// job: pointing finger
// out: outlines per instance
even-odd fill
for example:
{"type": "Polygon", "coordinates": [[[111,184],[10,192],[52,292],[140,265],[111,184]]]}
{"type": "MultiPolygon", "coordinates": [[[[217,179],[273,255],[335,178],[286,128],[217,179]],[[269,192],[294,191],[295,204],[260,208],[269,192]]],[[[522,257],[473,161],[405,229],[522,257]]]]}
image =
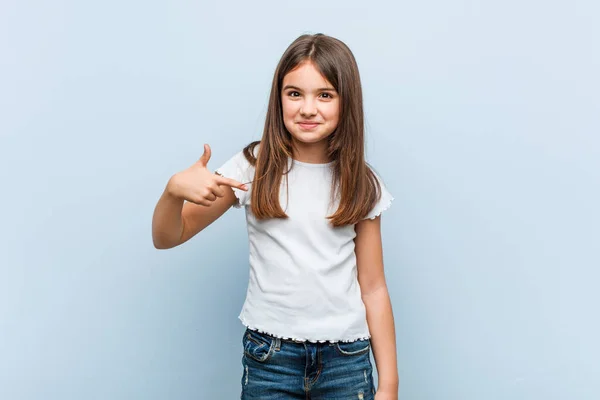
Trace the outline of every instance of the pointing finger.
{"type": "Polygon", "coordinates": [[[240,189],[246,191],[248,190],[247,186],[233,179],[227,178],[218,175],[217,174],[216,179],[217,184],[222,185],[224,185],[240,189]]]}

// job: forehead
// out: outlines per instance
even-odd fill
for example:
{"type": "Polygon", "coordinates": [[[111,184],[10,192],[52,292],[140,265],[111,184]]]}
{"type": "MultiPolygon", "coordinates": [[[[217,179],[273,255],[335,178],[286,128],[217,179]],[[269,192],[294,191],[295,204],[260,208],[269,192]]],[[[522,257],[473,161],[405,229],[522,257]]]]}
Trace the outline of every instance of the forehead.
{"type": "Polygon", "coordinates": [[[320,88],[329,88],[334,89],[330,82],[322,75],[313,63],[309,61],[301,63],[285,75],[283,81],[283,88],[287,85],[292,85],[305,90],[312,90],[320,88]]]}

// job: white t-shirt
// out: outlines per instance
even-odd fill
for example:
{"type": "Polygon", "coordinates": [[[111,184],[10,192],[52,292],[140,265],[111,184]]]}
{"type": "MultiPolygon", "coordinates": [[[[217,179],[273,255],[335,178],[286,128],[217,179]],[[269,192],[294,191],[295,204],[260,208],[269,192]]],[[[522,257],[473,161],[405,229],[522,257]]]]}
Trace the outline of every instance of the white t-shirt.
{"type": "MultiPolygon", "coordinates": [[[[239,318],[245,326],[280,338],[314,342],[337,341],[351,341],[370,338],[365,309],[357,277],[357,264],[354,250],[355,226],[332,227],[326,217],[336,212],[338,203],[329,204],[332,179],[331,164],[311,164],[288,159],[292,168],[288,175],[289,183],[289,198],[287,198],[285,177],[282,178],[279,196],[281,206],[289,218],[257,220],[252,213],[250,206],[254,170],[241,151],[216,170],[218,174],[248,184],[248,192],[233,188],[239,202],[235,207],[245,207],[249,242],[249,281],[246,298],[239,318]]],[[[381,198],[366,218],[374,218],[390,206],[393,198],[377,175],[382,190],[381,198]]]]}

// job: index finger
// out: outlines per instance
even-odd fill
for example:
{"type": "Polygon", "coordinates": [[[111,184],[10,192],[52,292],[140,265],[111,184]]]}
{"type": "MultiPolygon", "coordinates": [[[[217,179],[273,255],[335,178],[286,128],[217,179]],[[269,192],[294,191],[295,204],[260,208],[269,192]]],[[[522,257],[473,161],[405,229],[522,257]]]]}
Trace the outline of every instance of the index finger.
{"type": "Polygon", "coordinates": [[[222,185],[226,185],[228,186],[237,188],[242,190],[247,191],[247,186],[233,179],[224,177],[220,175],[216,175],[216,180],[217,184],[222,185]]]}

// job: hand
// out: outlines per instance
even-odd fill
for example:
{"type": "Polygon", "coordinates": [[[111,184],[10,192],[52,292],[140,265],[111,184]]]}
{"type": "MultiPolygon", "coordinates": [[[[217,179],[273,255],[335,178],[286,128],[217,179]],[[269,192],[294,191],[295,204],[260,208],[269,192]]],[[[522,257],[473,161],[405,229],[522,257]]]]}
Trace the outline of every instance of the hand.
{"type": "Polygon", "coordinates": [[[223,186],[227,186],[247,191],[247,187],[243,184],[233,179],[223,177],[213,173],[208,170],[207,165],[211,155],[211,150],[209,144],[204,144],[204,152],[200,159],[189,168],[174,175],[169,181],[167,185],[167,192],[171,195],[199,205],[210,206],[217,198],[226,196],[223,186]]]}

